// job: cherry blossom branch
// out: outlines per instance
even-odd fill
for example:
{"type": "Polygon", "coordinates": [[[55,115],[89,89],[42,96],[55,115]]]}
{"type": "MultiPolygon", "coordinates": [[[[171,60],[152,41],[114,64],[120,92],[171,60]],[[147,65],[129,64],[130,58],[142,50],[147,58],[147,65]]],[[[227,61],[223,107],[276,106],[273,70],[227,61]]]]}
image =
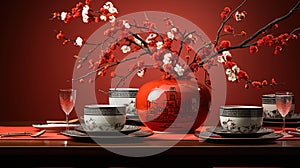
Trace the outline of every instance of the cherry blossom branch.
{"type": "Polygon", "coordinates": [[[216,39],[215,39],[214,43],[215,47],[218,43],[220,36],[220,34],[224,26],[229,20],[231,17],[232,19],[233,14],[245,4],[247,0],[244,0],[243,2],[230,13],[228,17],[224,18],[226,19],[222,21],[221,25],[218,30],[217,33],[216,39]]]}
{"type": "Polygon", "coordinates": [[[245,40],[240,44],[242,46],[246,44],[255,38],[263,32],[274,25],[283,20],[289,17],[297,10],[298,10],[298,9],[300,5],[300,1],[298,1],[296,5],[285,15],[281,17],[275,19],[260,29],[255,33],[251,36],[245,40]]]}
{"type": "MultiPolygon", "coordinates": [[[[226,48],[222,48],[220,49],[216,52],[211,55],[208,59],[210,59],[214,58],[224,51],[227,51],[240,48],[246,48],[257,44],[257,42],[252,43],[251,45],[247,45],[248,43],[254,39],[263,32],[274,25],[283,20],[289,17],[298,9],[300,5],[300,1],[298,1],[296,5],[285,15],[276,19],[275,19],[261,28],[255,33],[239,44],[234,46],[230,46],[226,48]]],[[[200,62],[199,65],[203,64],[208,60],[204,60],[200,62]]],[[[293,31],[299,30],[300,28],[298,28],[293,31]]]]}

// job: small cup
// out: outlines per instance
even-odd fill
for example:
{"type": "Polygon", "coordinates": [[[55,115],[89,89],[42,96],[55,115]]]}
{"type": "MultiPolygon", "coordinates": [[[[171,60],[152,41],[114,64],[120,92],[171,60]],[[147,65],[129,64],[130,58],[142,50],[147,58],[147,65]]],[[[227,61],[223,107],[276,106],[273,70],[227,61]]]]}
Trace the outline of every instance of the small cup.
{"type": "Polygon", "coordinates": [[[229,105],[227,106],[221,106],[220,109],[220,122],[222,127],[227,131],[235,133],[249,134],[258,132],[261,129],[263,121],[263,107],[261,106],[254,106],[234,105],[229,105]]]}
{"type": "Polygon", "coordinates": [[[124,126],[126,122],[126,106],[124,105],[114,105],[98,104],[95,104],[91,105],[85,105],[84,108],[84,117],[85,129],[87,129],[90,131],[120,131],[124,126]]]}

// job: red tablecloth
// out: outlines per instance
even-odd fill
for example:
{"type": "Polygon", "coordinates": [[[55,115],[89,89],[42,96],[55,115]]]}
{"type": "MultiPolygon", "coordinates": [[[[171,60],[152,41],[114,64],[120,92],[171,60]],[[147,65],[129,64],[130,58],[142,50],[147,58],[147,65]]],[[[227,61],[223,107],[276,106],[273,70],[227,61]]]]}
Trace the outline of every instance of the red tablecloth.
{"type": "MultiPolygon", "coordinates": [[[[24,136],[15,136],[1,137],[0,140],[3,139],[22,139],[26,140],[41,139],[54,139],[67,140],[72,138],[61,134],[60,133],[59,131],[47,130],[44,134],[38,137],[32,137],[28,135],[24,136]]],[[[29,132],[34,134],[35,133],[41,130],[36,128],[35,128],[31,126],[0,126],[0,134],[4,133],[17,132],[29,132]]]]}
{"type": "MultiPolygon", "coordinates": [[[[0,138],[0,140],[3,139],[19,139],[26,140],[43,139],[48,140],[46,139],[51,139],[68,140],[73,138],[60,134],[60,131],[47,130],[42,136],[38,137],[35,138],[28,135],[26,136],[14,136],[4,137],[0,138]]],[[[154,134],[148,137],[146,137],[147,139],[158,140],[198,140],[200,139],[193,134],[181,134],[161,133],[154,133],[154,134]]],[[[41,130],[31,126],[0,126],[0,134],[4,133],[13,132],[26,132],[35,133],[41,130]]],[[[291,137],[284,138],[280,138],[277,140],[300,140],[300,136],[289,136],[291,137]]],[[[281,127],[272,127],[268,126],[268,128],[274,129],[277,134],[281,131],[281,127]]],[[[197,130],[201,131],[205,131],[208,127],[201,127],[197,130]]],[[[295,132],[295,128],[286,128],[287,131],[291,130],[295,132]]],[[[141,129],[147,130],[147,128],[142,126],[141,125],[141,129]]]]}

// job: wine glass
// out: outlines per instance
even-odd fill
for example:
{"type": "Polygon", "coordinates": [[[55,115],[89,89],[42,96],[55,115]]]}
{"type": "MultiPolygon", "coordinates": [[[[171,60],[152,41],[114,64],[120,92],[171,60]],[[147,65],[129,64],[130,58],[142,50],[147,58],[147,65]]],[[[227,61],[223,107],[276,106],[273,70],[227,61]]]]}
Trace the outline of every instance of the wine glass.
{"type": "Polygon", "coordinates": [[[64,112],[65,112],[66,116],[66,130],[69,130],[69,115],[73,109],[75,104],[76,96],[76,90],[74,89],[59,89],[59,98],[61,107],[64,112]]]}
{"type": "Polygon", "coordinates": [[[282,132],[282,133],[284,136],[288,134],[286,133],[285,128],[285,121],[286,115],[290,112],[292,104],[293,98],[293,93],[288,91],[284,91],[280,92],[276,92],[275,94],[276,106],[278,111],[281,115],[283,119],[282,132]]]}

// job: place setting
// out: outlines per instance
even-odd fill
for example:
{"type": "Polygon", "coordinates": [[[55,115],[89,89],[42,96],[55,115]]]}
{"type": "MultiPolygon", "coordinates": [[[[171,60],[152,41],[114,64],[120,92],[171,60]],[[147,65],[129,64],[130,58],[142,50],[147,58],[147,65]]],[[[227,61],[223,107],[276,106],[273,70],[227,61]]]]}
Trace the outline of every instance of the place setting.
{"type": "Polygon", "coordinates": [[[283,137],[283,134],[276,133],[274,129],[262,127],[263,115],[262,116],[263,106],[233,105],[228,105],[226,106],[220,106],[220,122],[218,126],[213,126],[208,128],[203,132],[196,132],[195,135],[200,138],[206,141],[212,142],[223,143],[254,143],[271,142],[279,138],[283,137]]]}
{"type": "Polygon", "coordinates": [[[66,136],[72,137],[78,140],[86,140],[93,139],[98,141],[101,140],[106,141],[104,140],[115,141],[119,139],[137,137],[144,137],[149,136],[154,133],[150,131],[143,130],[137,125],[132,125],[126,124],[126,105],[99,104],[84,105],[84,115],[82,119],[83,120],[81,124],[73,129],[62,131],[60,133],[66,136]]]}

